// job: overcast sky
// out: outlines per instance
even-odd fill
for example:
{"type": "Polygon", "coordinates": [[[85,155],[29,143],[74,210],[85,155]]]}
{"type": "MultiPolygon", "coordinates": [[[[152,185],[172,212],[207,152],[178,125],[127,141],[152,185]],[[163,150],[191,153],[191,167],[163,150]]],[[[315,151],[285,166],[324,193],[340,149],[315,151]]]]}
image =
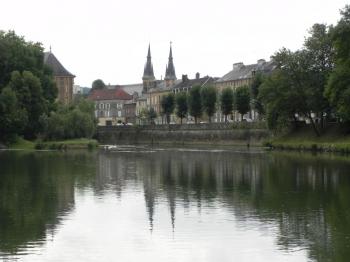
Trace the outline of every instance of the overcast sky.
{"type": "Polygon", "coordinates": [[[52,51],[67,69],[76,76],[75,83],[84,86],[91,86],[91,82],[99,77],[110,84],[128,84],[141,82],[149,42],[151,43],[152,59],[156,78],[164,77],[169,50],[169,42],[173,41],[173,51],[176,73],[178,78],[187,73],[192,79],[197,71],[202,75],[221,76],[230,71],[234,62],[254,63],[261,58],[267,59],[282,46],[293,50],[300,48],[309,28],[315,23],[335,24],[339,19],[339,11],[349,2],[345,0],[185,0],[170,1],[166,0],[12,0],[1,2],[0,30],[14,30],[28,40],[41,42],[47,51],[52,45],[52,51]]]}

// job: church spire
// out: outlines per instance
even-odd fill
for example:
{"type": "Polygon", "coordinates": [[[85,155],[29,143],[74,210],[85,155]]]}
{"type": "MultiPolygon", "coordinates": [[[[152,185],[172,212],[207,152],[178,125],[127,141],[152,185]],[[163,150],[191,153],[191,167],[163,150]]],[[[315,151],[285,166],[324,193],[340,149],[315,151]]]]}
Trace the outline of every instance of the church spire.
{"type": "Polygon", "coordinates": [[[148,49],[147,60],[144,69],[143,80],[155,80],[155,78],[153,69],[153,65],[151,60],[151,56],[150,43],[148,49]]]}
{"type": "Polygon", "coordinates": [[[165,80],[169,80],[173,81],[177,79],[176,77],[175,68],[173,63],[172,46],[172,42],[170,42],[170,49],[169,53],[168,64],[166,68],[165,80]]]}

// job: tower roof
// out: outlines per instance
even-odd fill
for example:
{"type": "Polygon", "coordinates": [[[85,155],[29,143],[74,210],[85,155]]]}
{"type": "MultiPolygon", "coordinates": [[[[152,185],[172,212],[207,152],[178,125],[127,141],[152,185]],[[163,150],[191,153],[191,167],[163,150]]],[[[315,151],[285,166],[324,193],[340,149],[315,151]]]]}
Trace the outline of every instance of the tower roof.
{"type": "Polygon", "coordinates": [[[147,60],[144,69],[143,80],[154,80],[155,78],[153,69],[153,65],[151,59],[151,55],[150,46],[149,44],[148,51],[147,60]]]}
{"type": "Polygon", "coordinates": [[[54,77],[55,76],[61,76],[76,77],[63,67],[63,66],[59,61],[54,55],[51,51],[49,52],[45,52],[44,55],[44,63],[52,69],[54,77]]]}
{"type": "Polygon", "coordinates": [[[173,63],[172,48],[171,43],[170,45],[170,49],[169,54],[168,65],[166,67],[165,80],[174,80],[178,79],[176,77],[175,68],[173,63]]]}

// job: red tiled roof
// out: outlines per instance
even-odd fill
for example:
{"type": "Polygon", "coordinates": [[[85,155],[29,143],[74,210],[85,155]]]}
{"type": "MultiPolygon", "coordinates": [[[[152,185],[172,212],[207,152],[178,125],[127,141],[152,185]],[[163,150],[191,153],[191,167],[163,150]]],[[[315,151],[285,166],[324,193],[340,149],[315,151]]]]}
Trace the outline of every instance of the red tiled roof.
{"type": "Polygon", "coordinates": [[[99,89],[93,90],[90,92],[89,99],[96,101],[99,100],[132,100],[133,97],[127,93],[122,89],[120,88],[116,88],[118,89],[99,89]]]}

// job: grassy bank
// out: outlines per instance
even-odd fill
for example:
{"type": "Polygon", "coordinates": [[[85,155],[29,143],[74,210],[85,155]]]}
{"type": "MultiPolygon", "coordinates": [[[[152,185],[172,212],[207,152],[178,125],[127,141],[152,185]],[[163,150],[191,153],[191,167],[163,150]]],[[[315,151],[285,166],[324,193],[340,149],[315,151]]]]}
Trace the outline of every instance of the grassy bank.
{"type": "Polygon", "coordinates": [[[56,150],[79,149],[92,149],[97,147],[98,146],[98,142],[96,140],[92,139],[88,139],[84,138],[80,139],[73,139],[58,141],[29,141],[22,138],[19,138],[15,143],[9,146],[10,149],[33,150],[37,149],[38,150],[48,149],[52,150],[56,150]]]}
{"type": "Polygon", "coordinates": [[[312,129],[308,127],[304,127],[292,132],[288,134],[271,140],[264,143],[274,149],[309,151],[336,152],[346,153],[350,153],[350,134],[344,131],[344,129],[337,127],[332,127],[324,130],[319,137],[314,133],[312,129]]]}
{"type": "Polygon", "coordinates": [[[33,150],[35,149],[35,142],[23,139],[24,138],[18,138],[14,144],[9,145],[9,149],[10,149],[33,150]]]}

